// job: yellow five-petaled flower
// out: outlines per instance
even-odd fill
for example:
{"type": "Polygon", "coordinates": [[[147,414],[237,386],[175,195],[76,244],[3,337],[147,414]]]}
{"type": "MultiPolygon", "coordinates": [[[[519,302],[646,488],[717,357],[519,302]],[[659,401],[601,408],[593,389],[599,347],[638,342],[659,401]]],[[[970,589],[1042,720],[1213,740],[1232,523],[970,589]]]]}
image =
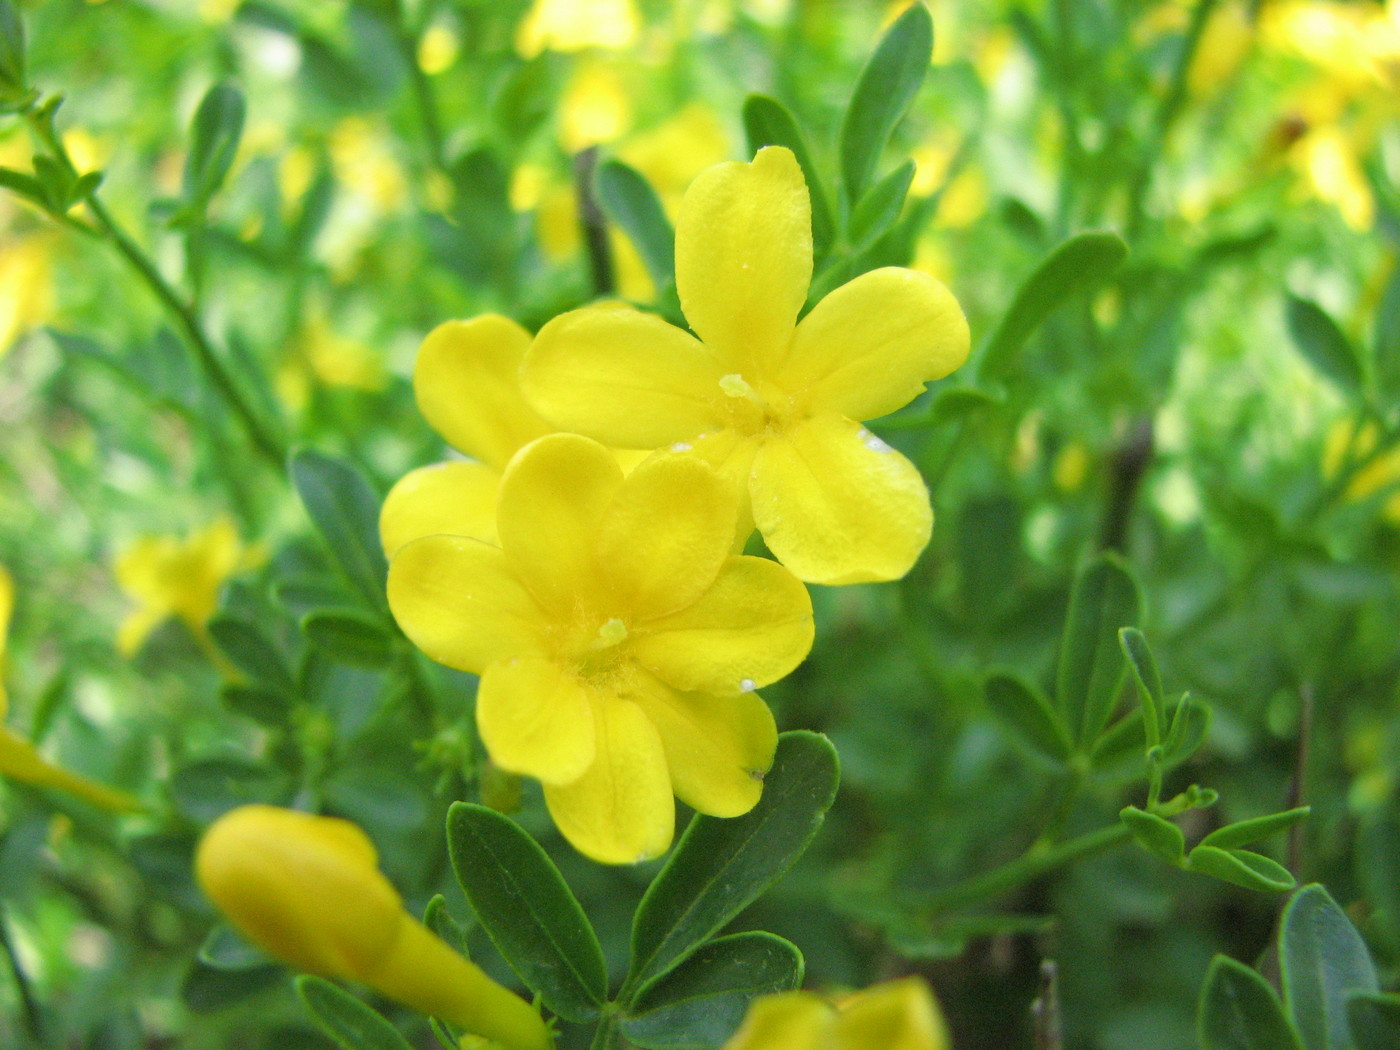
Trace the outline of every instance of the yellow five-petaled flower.
{"type": "Polygon", "coordinates": [[[773,554],[799,577],[812,583],[839,584],[897,578],[907,572],[928,541],[932,520],[927,488],[913,464],[859,424],[898,409],[966,360],[970,346],[967,324],[952,294],[936,279],[915,270],[890,267],[867,272],[828,294],[799,322],[813,270],[810,200],[801,170],[789,149],[761,149],[752,163],[722,163],[698,175],[684,197],[676,227],[675,276],[683,312],[699,339],[659,318],[616,304],[593,305],[556,317],[539,332],[521,367],[525,398],[552,424],[621,448],[672,448],[710,463],[735,482],[745,506],[773,554]]]}
{"type": "Polygon", "coordinates": [[[755,691],[787,674],[806,656],[814,637],[810,601],[801,582],[774,561],[732,554],[737,498],[720,474],[694,457],[659,452],[625,475],[611,451],[578,435],[556,434],[537,439],[512,458],[500,482],[496,523],[500,546],[460,536],[426,536],[407,543],[392,560],[388,589],[391,608],[408,637],[434,660],[481,676],[475,713],[483,741],[498,766],[542,780],[548,807],[561,831],[580,851],[604,863],[632,862],[664,853],[674,832],[673,793],[702,813],[735,817],[755,805],[776,746],[775,721],[755,691]]]}

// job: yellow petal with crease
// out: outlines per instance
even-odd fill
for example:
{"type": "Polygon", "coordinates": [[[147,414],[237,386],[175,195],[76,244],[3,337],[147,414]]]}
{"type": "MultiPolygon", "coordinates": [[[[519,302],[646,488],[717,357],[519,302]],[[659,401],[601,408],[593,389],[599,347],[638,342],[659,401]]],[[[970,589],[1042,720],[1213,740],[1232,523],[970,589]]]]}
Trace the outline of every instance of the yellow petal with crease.
{"type": "Polygon", "coordinates": [[[903,576],[912,566],[931,536],[932,517],[927,488],[916,468],[905,457],[849,419],[832,415],[816,417],[766,441],[754,461],[750,489],[755,523],[773,554],[798,577],[810,583],[837,584],[890,580],[903,576]]]}
{"type": "Polygon", "coordinates": [[[601,521],[623,482],[623,474],[614,455],[595,441],[573,434],[556,433],[539,439],[520,451],[507,468],[500,483],[497,522],[503,548],[515,574],[544,606],[567,615],[579,599],[595,594],[594,553],[601,521]]]}
{"type": "Polygon", "coordinates": [[[774,381],[816,412],[834,412],[856,420],[874,419],[902,407],[923,391],[925,383],[949,374],[966,360],[970,346],[969,328],[956,300],[942,283],[919,271],[889,267],[865,273],[825,296],[799,324],[791,350],[774,381]]]}
{"type": "Polygon", "coordinates": [[[619,304],[599,304],[559,315],[542,328],[525,358],[521,374],[523,392],[538,412],[558,427],[587,435],[617,448],[654,449],[718,426],[717,403],[723,396],[718,384],[725,372],[711,351],[685,332],[659,318],[619,304]]]}
{"type": "Polygon", "coordinates": [[[814,636],[812,606],[805,587],[786,568],[766,559],[744,556],[729,556],[713,584],[698,601],[674,614],[646,624],[633,639],[632,649],[635,659],[675,689],[712,693],[751,692],[786,676],[808,655],[814,636]]]}
{"type": "Polygon", "coordinates": [[[594,763],[583,776],[569,785],[545,785],[544,794],[551,815],[565,838],[583,854],[601,863],[633,863],[659,856],[669,847],[674,831],[674,802],[663,747],[656,728],[635,703],[609,695],[599,695],[595,709],[596,753],[594,763]]]}
{"type": "Polygon", "coordinates": [[[798,991],[760,997],[752,1003],[740,1028],[721,1050],[827,1050],[831,1047],[830,1036],[834,1024],[835,1010],[828,1002],[811,992],[798,991]]]}
{"type": "Polygon", "coordinates": [[[436,327],[424,340],[415,365],[413,383],[419,409],[434,429],[456,448],[500,471],[520,446],[552,430],[525,402],[519,386],[519,366],[531,339],[528,332],[514,322],[500,315],[489,314],[465,321],[450,321],[436,327]]]}
{"type": "Polygon", "coordinates": [[[926,983],[920,978],[910,977],[874,986],[852,997],[841,1009],[835,1024],[836,1045],[843,1047],[878,1047],[882,1050],[947,1050],[949,1039],[940,1011],[926,983]]]}
{"type": "Polygon", "coordinates": [[[533,776],[548,784],[568,784],[583,775],[594,760],[594,718],[589,696],[580,680],[546,659],[533,657],[500,661],[487,667],[477,692],[476,717],[482,740],[495,763],[509,772],[533,776]]]}
{"type": "Polygon", "coordinates": [[[733,541],[739,493],[707,464],[688,456],[663,452],[643,462],[628,476],[603,519],[598,542],[598,563],[606,568],[613,597],[629,610],[634,622],[664,616],[693,603],[710,587],[728,555],[733,541]]]}
{"type": "Polygon", "coordinates": [[[751,163],[724,163],[705,170],[692,182],[683,199],[676,225],[676,280],[683,311],[692,329],[730,365],[725,372],[763,370],[784,356],[798,315],[806,299],[812,272],[811,206],[804,178],[792,152],[780,146],[761,149],[751,163]]]}
{"type": "Polygon", "coordinates": [[[699,812],[718,817],[735,817],[749,811],[761,797],[763,775],[771,766],[778,736],[773,715],[756,692],[711,695],[677,692],[656,681],[652,688],[639,689],[636,699],[660,734],[675,795],[699,812]]]}
{"type": "Polygon", "coordinates": [[[381,542],[389,558],[411,540],[431,535],[452,535],[474,538],[493,544],[496,540],[496,495],[500,475],[491,468],[476,462],[454,461],[427,466],[412,471],[399,480],[389,492],[382,507],[379,519],[381,542]]]}
{"type": "Polygon", "coordinates": [[[504,553],[498,548],[470,538],[431,536],[409,542],[393,557],[388,578],[388,598],[393,615],[410,640],[432,659],[457,669],[479,674],[497,660],[541,652],[542,610],[510,570],[504,553]]]}

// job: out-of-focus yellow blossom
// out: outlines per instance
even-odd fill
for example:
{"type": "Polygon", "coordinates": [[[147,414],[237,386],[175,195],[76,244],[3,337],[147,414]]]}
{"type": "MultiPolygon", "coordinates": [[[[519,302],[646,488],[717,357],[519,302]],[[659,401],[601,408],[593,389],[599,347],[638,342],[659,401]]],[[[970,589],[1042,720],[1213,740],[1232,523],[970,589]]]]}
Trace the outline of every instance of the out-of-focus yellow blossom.
{"type": "Polygon", "coordinates": [[[95,782],[62,768],[43,757],[31,742],[3,724],[8,708],[8,696],[5,683],[7,663],[8,629],[14,606],[14,581],[5,567],[0,565],[0,775],[31,785],[61,790],[103,808],[120,811],[139,809],[141,804],[128,794],[95,782]]]}
{"type": "Polygon", "coordinates": [[[565,89],[560,105],[559,141],[566,151],[574,153],[595,145],[612,141],[628,129],[632,121],[632,101],[618,64],[599,59],[581,61],[565,89]]]}
{"type": "Polygon", "coordinates": [[[429,536],[406,544],[392,559],[388,587],[390,607],[407,636],[432,659],[481,676],[475,713],[482,740],[498,767],[542,780],[547,805],[562,834],[581,852],[602,863],[630,863],[656,856],[668,849],[674,830],[674,793],[699,812],[729,818],[746,812],[757,802],[777,743],[773,716],[755,690],[784,677],[806,656],[813,639],[811,603],[800,581],[771,560],[731,554],[737,502],[728,482],[696,457],[661,452],[625,475],[606,447],[576,434],[552,434],[529,444],[512,459],[500,483],[497,505],[499,546],[452,536],[429,536]]]}
{"type": "Polygon", "coordinates": [[[876,985],[835,1004],[811,992],[791,992],[757,998],[739,1030],[721,1050],[947,1050],[950,1044],[945,1024],[933,994],[922,979],[911,977],[876,985]]]}
{"type": "MultiPolygon", "coordinates": [[[[1254,45],[1257,33],[1253,18],[1245,0],[1227,0],[1212,8],[1196,48],[1188,73],[1187,86],[1192,95],[1200,96],[1217,91],[1240,66],[1254,45]]],[[[1195,5],[1194,0],[1164,0],[1149,9],[1134,28],[1134,41],[1140,47],[1152,46],[1161,35],[1184,33],[1188,28],[1195,5]]]]}
{"type": "Polygon", "coordinates": [[[170,617],[179,617],[202,643],[207,644],[206,623],[217,607],[219,589],[234,572],[257,562],[262,556],[257,548],[244,549],[232,521],[222,518],[184,539],[173,536],[149,536],[140,538],[117,557],[115,564],[116,579],[128,596],[139,603],[119,627],[117,646],[124,655],[132,655],[158,625],[170,617]]]}
{"type": "Polygon", "coordinates": [[[400,896],[379,870],[376,849],[361,829],[348,821],[262,805],[247,805],[228,812],[211,825],[200,842],[195,859],[196,876],[206,895],[245,936],[264,951],[296,968],[317,975],[358,981],[409,1007],[447,1021],[510,1050],[551,1050],[554,1040],[537,1012],[526,1002],[492,980],[405,911],[400,896]]]}
{"type": "Polygon", "coordinates": [[[1079,490],[1087,479],[1091,462],[1087,449],[1082,442],[1072,441],[1065,444],[1058,452],[1053,462],[1051,472],[1053,482],[1061,492],[1072,493],[1079,490]]]}
{"type": "Polygon", "coordinates": [[[683,312],[699,339],[657,317],[612,303],[586,307],[555,318],[540,331],[521,368],[522,387],[529,402],[553,424],[626,449],[666,447],[713,465],[731,480],[771,551],[802,580],[832,584],[894,579],[906,573],[928,541],[933,520],[926,487],[915,466],[859,423],[895,411],[966,360],[970,343],[966,320],[949,290],[925,273],[890,267],[863,274],[829,294],[798,323],[812,274],[811,209],[805,181],[791,150],[770,146],[751,162],[718,164],[697,178],[685,195],[676,227],[676,279],[683,312]]]}
{"type": "Polygon", "coordinates": [[[242,4],[242,0],[199,0],[197,9],[200,17],[205,21],[214,24],[222,24],[228,22],[242,4]]]}
{"type": "Polygon", "coordinates": [[[547,49],[564,52],[578,51],[593,47],[620,49],[629,47],[636,42],[640,28],[640,19],[633,0],[534,0],[532,7],[518,27],[515,46],[523,57],[532,57],[547,49]]]}
{"type": "Polygon", "coordinates": [[[19,338],[34,327],[48,320],[54,308],[54,296],[52,267],[56,241],[51,231],[42,231],[0,242],[0,357],[4,356],[19,338]]]}
{"type": "Polygon", "coordinates": [[[416,57],[420,69],[425,75],[433,76],[444,72],[454,64],[460,51],[460,39],[447,25],[436,23],[428,28],[420,38],[416,57]]]}
{"type": "Polygon", "coordinates": [[[388,138],[362,117],[347,117],[338,123],[330,135],[329,146],[335,177],[340,184],[368,202],[380,212],[393,211],[407,200],[407,181],[402,167],[394,155],[388,138]]]}
{"type": "Polygon", "coordinates": [[[305,323],[292,349],[291,357],[279,371],[277,377],[278,390],[285,401],[295,406],[305,405],[310,393],[310,383],[315,380],[327,386],[373,391],[382,390],[387,381],[387,374],[383,362],[373,349],[362,342],[342,335],[335,331],[324,316],[314,314],[305,323]]]}
{"type": "MultiPolygon", "coordinates": [[[[1366,499],[1385,488],[1395,488],[1382,504],[1381,513],[1384,520],[1393,525],[1400,525],[1400,486],[1400,455],[1400,446],[1395,446],[1381,453],[1355,472],[1345,488],[1342,498],[1355,502],[1366,499]]],[[[1372,421],[1358,424],[1355,420],[1344,418],[1332,424],[1324,439],[1322,475],[1329,480],[1338,476],[1343,469],[1370,456],[1376,446],[1380,432],[1372,421]]]]}

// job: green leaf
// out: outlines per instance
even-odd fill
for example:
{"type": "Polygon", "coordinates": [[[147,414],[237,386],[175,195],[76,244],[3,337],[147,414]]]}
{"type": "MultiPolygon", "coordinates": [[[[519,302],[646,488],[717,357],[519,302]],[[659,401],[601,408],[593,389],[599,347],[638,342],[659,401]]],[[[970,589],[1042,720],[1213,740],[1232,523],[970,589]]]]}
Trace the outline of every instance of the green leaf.
{"type": "Polygon", "coordinates": [[[507,964],[550,1010],[569,1021],[582,1023],[596,1018],[608,992],[606,965],[599,943],[578,902],[543,849],[511,819],[483,806],[458,802],[450,808],[447,824],[449,851],[458,882],[482,926],[507,964]]]}
{"type": "Polygon", "coordinates": [[[1012,303],[985,344],[976,365],[976,378],[995,378],[1004,376],[1013,370],[1016,355],[1050,313],[1077,294],[1095,290],[1113,276],[1128,254],[1128,247],[1117,234],[1106,231],[1090,231],[1072,236],[1054,249],[1021,286],[1012,303]]]}
{"type": "Polygon", "coordinates": [[[229,970],[241,970],[270,965],[270,960],[262,951],[247,942],[232,927],[221,923],[211,929],[197,951],[197,957],[201,963],[214,969],[229,970]]]}
{"type": "Polygon", "coordinates": [[[800,985],[804,968],[802,955],[791,942],[766,932],[748,932],[718,938],[704,945],[663,978],[652,984],[638,1001],[634,1011],[620,1026],[625,1037],[644,1050],[712,1050],[726,1041],[739,1026],[751,1001],[758,996],[795,989],[800,985]]]}
{"type": "Polygon", "coordinates": [[[423,924],[464,958],[470,959],[468,937],[472,927],[459,922],[447,909],[445,899],[441,894],[437,894],[429,900],[424,912],[423,924]]]}
{"type": "Polygon", "coordinates": [[[1392,270],[1379,304],[1374,322],[1373,349],[1374,372],[1379,393],[1384,404],[1392,406],[1400,402],[1400,264],[1392,270]]]}
{"type": "Polygon", "coordinates": [[[804,133],[793,115],[780,101],[767,96],[754,94],[747,97],[743,106],[743,119],[750,157],[765,146],[776,145],[791,149],[803,172],[811,200],[814,248],[818,251],[831,242],[835,231],[830,195],[813,159],[804,133]]]}
{"type": "Polygon", "coordinates": [[[301,619],[300,627],[310,643],[319,650],[336,659],[355,666],[382,667],[391,662],[396,653],[396,636],[390,632],[384,619],[353,608],[333,608],[313,611],[301,619]]]}
{"type": "Polygon", "coordinates": [[[378,535],[379,500],[359,471],[349,464],[313,450],[304,449],[293,453],[290,463],[291,477],[301,499],[333,558],[351,584],[377,609],[387,609],[386,592],[387,566],[378,535]]]}
{"type": "Polygon", "coordinates": [[[1311,884],[1300,889],[1283,913],[1279,943],[1280,966],[1285,1002],[1307,1050],[1351,1050],[1346,1001],[1348,993],[1377,991],[1377,976],[1363,940],[1342,910],[1320,884],[1311,884]]]}
{"type": "Polygon", "coordinates": [[[675,234],[658,196],[644,177],[634,169],[619,160],[609,160],[598,166],[594,177],[595,189],[599,202],[606,213],[628,236],[636,247],[658,293],[674,280],[675,234]]]}
{"type": "Polygon", "coordinates": [[[25,36],[22,20],[10,0],[0,0],[0,103],[13,104],[24,98],[28,93],[26,82],[25,36]]]}
{"type": "Polygon", "coordinates": [[[696,814],[665,866],[650,885],[633,918],[630,973],[625,990],[634,993],[674,968],[776,882],[800,856],[820,828],[837,790],[840,768],[835,750],[825,737],[806,731],[782,733],[759,803],[746,815],[725,819],[696,814]]]}
{"type": "Polygon", "coordinates": [[[326,980],[311,976],[299,976],[295,982],[297,992],[323,1031],[345,1050],[412,1050],[411,1046],[389,1021],[358,999],[326,980]]]}
{"type": "Polygon", "coordinates": [[[291,699],[287,694],[264,688],[236,683],[226,683],[220,687],[220,698],[231,710],[263,725],[271,727],[283,727],[287,725],[293,707],[291,699]]]}
{"type": "Polygon", "coordinates": [[[1105,726],[1122,682],[1124,660],[1118,644],[1118,629],[1138,623],[1141,604],[1137,584],[1125,562],[1115,554],[1102,553],[1087,563],[1076,576],[1063,635],[1056,681],[1056,705],[1076,742],[1090,748],[1105,726]]]}
{"type": "Polygon", "coordinates": [[[48,205],[42,184],[33,176],[10,168],[0,167],[0,187],[8,190],[42,208],[47,209],[48,205]]]}
{"type": "Polygon", "coordinates": [[[1145,722],[1156,729],[1152,736],[1156,742],[1161,742],[1167,734],[1166,709],[1161,679],[1153,654],[1142,632],[1134,627],[1125,627],[1119,631],[1119,643],[1137,684],[1143,708],[1145,722]]]}
{"type": "Polygon", "coordinates": [[[1215,955],[1201,993],[1198,1014],[1198,1039],[1202,1050],[1301,1050],[1298,1035],[1285,1015],[1277,994],[1261,976],[1248,967],[1223,955],[1215,955]]]}
{"type": "Polygon", "coordinates": [[[191,126],[190,141],[183,177],[184,199],[201,210],[222,185],[236,155],[243,128],[246,106],[242,93],[231,84],[218,83],[208,91],[198,107],[191,126]]]}
{"type": "Polygon", "coordinates": [[[1272,860],[1259,854],[1243,850],[1224,850],[1213,846],[1197,845],[1188,855],[1186,865],[1187,870],[1203,874],[1249,889],[1261,892],[1285,892],[1293,888],[1295,880],[1287,870],[1272,860]]]}
{"type": "Polygon", "coordinates": [[[1015,736],[1022,745],[1055,764],[1062,765],[1069,757],[1072,750],[1067,731],[1059,714],[1041,693],[1023,680],[1011,674],[997,673],[989,677],[984,684],[984,692],[989,707],[993,713],[1015,736]]]}
{"type": "Polygon", "coordinates": [[[1385,809],[1363,824],[1358,837],[1356,862],[1360,881],[1366,896],[1374,908],[1373,920],[1392,948],[1400,948],[1400,815],[1392,809],[1385,809]]]}
{"type": "Polygon", "coordinates": [[[1129,828],[1137,842],[1149,852],[1172,865],[1181,865],[1185,854],[1185,840],[1182,832],[1175,824],[1161,817],[1132,806],[1127,806],[1120,813],[1120,820],[1129,828]]]}
{"type": "Polygon", "coordinates": [[[860,74],[840,130],[839,149],[847,199],[854,206],[861,200],[882,152],[895,126],[907,110],[924,79],[931,61],[933,45],[933,22],[922,2],[915,2],[890,27],[860,74]]]}
{"type": "Polygon", "coordinates": [[[295,692],[294,680],[278,648],[259,627],[250,621],[220,613],[208,622],[208,631],[213,641],[239,672],[252,681],[278,693],[291,694],[295,692]]]}
{"type": "Polygon", "coordinates": [[[226,812],[244,804],[281,802],[286,786],[285,774],[274,767],[240,757],[221,757],[198,760],[182,766],[171,775],[169,783],[170,796],[176,807],[186,816],[199,823],[210,823],[226,812]]]}
{"type": "Polygon", "coordinates": [[[1394,1050],[1400,1046],[1400,996],[1393,993],[1363,993],[1351,994],[1347,1000],[1347,1015],[1351,1037],[1356,1050],[1394,1050]]]}
{"type": "Polygon", "coordinates": [[[1317,371],[1347,394],[1359,393],[1362,383],[1361,367],[1355,351],[1347,338],[1335,321],[1316,304],[1290,294],[1286,301],[1286,315],[1287,325],[1293,340],[1300,352],[1317,371]]]}
{"type": "Polygon", "coordinates": [[[1186,760],[1197,751],[1206,738],[1213,719],[1213,712],[1208,705],[1188,694],[1183,696],[1171,713],[1170,727],[1163,748],[1163,768],[1169,768],[1186,760]]]}
{"type": "Polygon", "coordinates": [[[1202,839],[1200,844],[1228,850],[1251,844],[1291,827],[1308,816],[1311,807],[1301,807],[1231,824],[1213,831],[1202,839]]]}
{"type": "Polygon", "coordinates": [[[865,250],[882,236],[894,225],[902,209],[916,169],[915,163],[911,159],[877,182],[854,210],[849,225],[849,238],[853,254],[865,250]]]}

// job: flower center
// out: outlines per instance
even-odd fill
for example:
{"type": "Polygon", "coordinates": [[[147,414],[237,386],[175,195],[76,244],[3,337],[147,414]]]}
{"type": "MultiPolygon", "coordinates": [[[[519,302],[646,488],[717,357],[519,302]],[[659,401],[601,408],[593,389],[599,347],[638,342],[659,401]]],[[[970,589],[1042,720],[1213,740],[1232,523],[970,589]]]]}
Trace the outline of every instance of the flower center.
{"type": "Polygon", "coordinates": [[[755,435],[781,429],[789,412],[784,411],[783,404],[791,400],[758,378],[752,383],[741,374],[733,373],[722,376],[717,383],[722,395],[718,406],[726,426],[747,435],[755,435]]]}

